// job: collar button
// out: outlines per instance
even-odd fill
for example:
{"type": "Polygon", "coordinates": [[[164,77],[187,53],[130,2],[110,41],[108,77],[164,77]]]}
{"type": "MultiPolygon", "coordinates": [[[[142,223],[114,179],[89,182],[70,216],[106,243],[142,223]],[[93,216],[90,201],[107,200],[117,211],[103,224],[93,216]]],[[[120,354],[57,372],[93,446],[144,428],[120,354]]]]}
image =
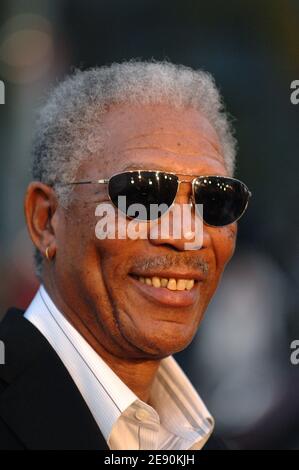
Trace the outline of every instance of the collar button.
{"type": "Polygon", "coordinates": [[[140,408],[138,408],[135,413],[135,416],[138,421],[145,421],[149,418],[149,414],[147,410],[140,408]]]}

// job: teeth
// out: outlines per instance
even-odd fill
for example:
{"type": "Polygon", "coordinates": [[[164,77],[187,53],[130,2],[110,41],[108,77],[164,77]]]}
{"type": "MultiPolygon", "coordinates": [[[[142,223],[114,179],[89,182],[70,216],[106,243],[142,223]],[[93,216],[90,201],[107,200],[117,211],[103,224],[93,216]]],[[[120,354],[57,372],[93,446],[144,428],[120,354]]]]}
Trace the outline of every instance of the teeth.
{"type": "Polygon", "coordinates": [[[160,278],[156,276],[149,278],[151,277],[143,277],[141,276],[137,278],[141,282],[147,285],[157,288],[163,287],[173,291],[177,290],[180,291],[186,290],[190,290],[193,288],[195,280],[191,279],[181,279],[169,278],[171,279],[165,278],[160,278]]]}
{"type": "Polygon", "coordinates": [[[180,291],[185,290],[186,286],[186,281],[183,279],[179,279],[176,283],[176,289],[180,291]]]}
{"type": "Polygon", "coordinates": [[[152,285],[155,287],[161,287],[161,283],[160,278],[156,277],[153,277],[152,280],[152,285]]]}
{"type": "Polygon", "coordinates": [[[191,290],[193,288],[194,284],[194,280],[193,279],[191,280],[186,280],[186,288],[187,290],[191,290]]]}
{"type": "Polygon", "coordinates": [[[177,284],[176,279],[172,278],[170,279],[169,280],[167,285],[167,289],[172,290],[177,290],[177,284]]]}

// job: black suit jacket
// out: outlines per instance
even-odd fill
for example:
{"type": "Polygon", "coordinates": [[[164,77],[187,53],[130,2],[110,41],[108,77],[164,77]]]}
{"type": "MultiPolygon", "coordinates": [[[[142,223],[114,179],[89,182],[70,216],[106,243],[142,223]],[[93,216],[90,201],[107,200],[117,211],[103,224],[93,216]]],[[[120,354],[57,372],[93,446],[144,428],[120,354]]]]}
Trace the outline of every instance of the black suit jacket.
{"type": "MultiPolygon", "coordinates": [[[[4,342],[5,348],[5,364],[0,366],[0,449],[7,450],[27,449],[42,450],[108,450],[107,444],[85,402],[64,365],[56,353],[45,338],[29,321],[24,318],[22,310],[10,309],[0,324],[0,340],[4,342]]],[[[223,448],[219,441],[211,437],[204,449],[214,450],[223,448]]]]}

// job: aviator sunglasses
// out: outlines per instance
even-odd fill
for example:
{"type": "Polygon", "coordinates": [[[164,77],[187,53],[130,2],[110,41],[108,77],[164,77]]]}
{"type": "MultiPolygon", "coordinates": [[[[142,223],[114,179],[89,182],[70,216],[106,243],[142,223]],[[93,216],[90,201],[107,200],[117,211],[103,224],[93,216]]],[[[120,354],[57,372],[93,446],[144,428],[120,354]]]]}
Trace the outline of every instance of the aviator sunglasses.
{"type": "MultiPolygon", "coordinates": [[[[202,218],[205,224],[218,227],[227,225],[237,221],[245,213],[251,193],[245,184],[238,179],[221,176],[198,176],[190,180],[181,179],[174,173],[155,170],[133,170],[115,174],[107,179],[71,182],[66,184],[74,185],[95,184],[107,184],[109,197],[114,206],[128,217],[146,221],[154,220],[160,217],[170,209],[174,202],[181,183],[192,183],[192,195],[190,199],[193,204],[203,204],[203,210],[202,218]],[[135,218],[128,214],[128,207],[134,204],[140,204],[145,208],[145,212],[140,213],[135,218]],[[154,216],[150,208],[154,204],[162,207],[154,216]],[[125,196],[125,205],[119,205],[119,196],[125,196]]],[[[180,174],[180,176],[190,176],[192,175],[180,174]]]]}

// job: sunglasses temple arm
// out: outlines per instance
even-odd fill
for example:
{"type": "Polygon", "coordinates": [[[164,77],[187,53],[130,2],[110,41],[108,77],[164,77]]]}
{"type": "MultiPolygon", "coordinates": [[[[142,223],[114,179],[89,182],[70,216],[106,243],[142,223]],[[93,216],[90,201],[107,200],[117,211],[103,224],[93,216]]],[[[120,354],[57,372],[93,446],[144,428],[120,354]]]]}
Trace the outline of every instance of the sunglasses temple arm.
{"type": "Polygon", "coordinates": [[[95,180],[81,181],[65,183],[61,183],[59,182],[58,184],[63,186],[74,185],[94,184],[107,184],[109,181],[109,179],[101,179],[99,180],[95,180]]]}

